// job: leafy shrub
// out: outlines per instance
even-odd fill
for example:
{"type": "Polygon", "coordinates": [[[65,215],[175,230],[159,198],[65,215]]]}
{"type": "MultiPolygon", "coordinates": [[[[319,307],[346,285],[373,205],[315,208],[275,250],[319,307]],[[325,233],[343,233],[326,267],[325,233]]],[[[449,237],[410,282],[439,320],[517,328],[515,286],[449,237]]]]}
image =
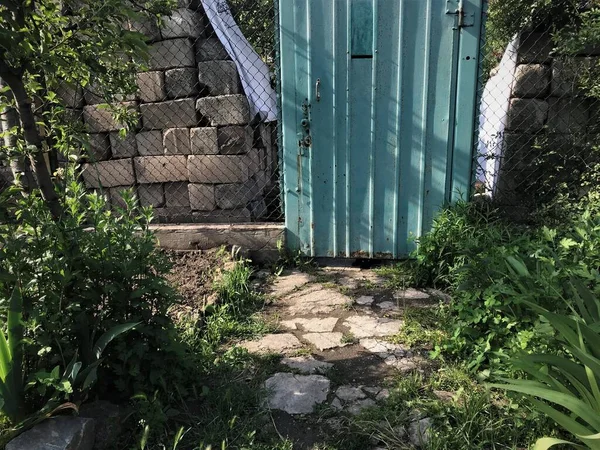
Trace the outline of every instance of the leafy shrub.
{"type": "MultiPolygon", "coordinates": [[[[600,300],[581,281],[574,279],[569,285],[572,297],[563,299],[570,310],[570,314],[556,314],[534,303],[525,302],[531,309],[545,318],[556,331],[561,350],[561,354],[522,354],[515,362],[516,367],[529,375],[534,380],[511,380],[509,384],[494,384],[490,386],[522,393],[536,398],[531,401],[541,413],[546,414],[588,448],[595,449],[600,448],[600,390],[598,386],[600,379],[600,300]],[[547,402],[552,403],[557,406],[550,406],[547,402]]],[[[567,443],[580,449],[584,447],[562,439],[546,437],[538,440],[534,448],[540,450],[567,443]]],[[[513,259],[512,264],[518,269],[520,276],[531,282],[535,277],[519,262],[513,259]]]]}
{"type": "Polygon", "coordinates": [[[523,299],[557,311],[563,309],[564,284],[575,274],[595,288],[600,280],[597,269],[600,259],[600,217],[592,204],[581,216],[574,215],[559,228],[527,228],[508,225],[496,218],[494,211],[474,204],[460,203],[443,211],[435,221],[432,231],[421,238],[415,257],[414,271],[420,282],[452,290],[452,301],[445,307],[450,318],[446,341],[436,349],[437,353],[445,352],[466,357],[472,369],[498,365],[519,350],[547,349],[552,333],[552,329],[524,304],[523,299]],[[504,261],[516,255],[536,277],[525,292],[520,288],[518,274],[504,261]]]}
{"type": "MultiPolygon", "coordinates": [[[[47,207],[36,192],[23,197],[15,187],[3,195],[2,208],[6,220],[0,226],[0,235],[3,245],[0,250],[0,297],[8,298],[16,285],[21,286],[24,307],[23,318],[25,329],[25,366],[29,374],[57,366],[65,367],[77,354],[85,366],[95,363],[94,345],[102,334],[126,323],[140,323],[135,329],[115,340],[108,349],[98,370],[101,387],[108,391],[128,396],[135,391],[161,385],[179,374],[174,363],[183,359],[183,348],[177,341],[174,328],[166,312],[176,299],[175,294],[162,276],[170,267],[165,258],[155,247],[155,240],[147,225],[152,217],[149,210],[136,208],[131,193],[123,193],[126,208],[111,212],[105,199],[98,193],[87,193],[84,187],[74,179],[75,168],[71,167],[65,170],[65,190],[60,193],[64,211],[59,221],[52,219],[47,207]]],[[[6,316],[9,312],[7,304],[0,304],[0,314],[6,316]]],[[[29,404],[37,404],[33,398],[29,404]]]]}

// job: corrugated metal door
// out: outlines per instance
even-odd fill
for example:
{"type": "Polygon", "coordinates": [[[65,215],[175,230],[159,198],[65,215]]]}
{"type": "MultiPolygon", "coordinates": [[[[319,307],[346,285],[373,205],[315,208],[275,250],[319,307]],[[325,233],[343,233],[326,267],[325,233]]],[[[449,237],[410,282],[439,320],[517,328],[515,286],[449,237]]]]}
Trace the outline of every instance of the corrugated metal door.
{"type": "Polygon", "coordinates": [[[471,158],[483,0],[280,0],[281,91],[285,212],[289,247],[313,256],[377,257],[403,257],[413,249],[413,239],[427,230],[437,209],[446,203],[468,193],[471,174],[471,158]]]}

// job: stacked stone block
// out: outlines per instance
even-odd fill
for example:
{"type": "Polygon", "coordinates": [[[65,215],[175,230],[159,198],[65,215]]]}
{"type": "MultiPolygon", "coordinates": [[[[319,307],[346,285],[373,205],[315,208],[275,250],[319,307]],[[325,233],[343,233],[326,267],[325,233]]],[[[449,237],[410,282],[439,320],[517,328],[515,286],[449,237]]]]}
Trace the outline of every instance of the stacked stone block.
{"type": "Polygon", "coordinates": [[[271,136],[273,125],[265,124],[251,125],[249,105],[243,91],[236,66],[210,28],[197,2],[180,0],[178,9],[169,17],[165,17],[160,28],[152,22],[128,24],[129,29],[144,33],[150,43],[148,70],[137,74],[136,81],[139,89],[135,98],[128,98],[119,105],[139,114],[140,121],[125,136],[119,131],[124,125],[114,120],[111,111],[94,92],[70,91],[64,93],[69,108],[81,112],[89,133],[89,162],[83,166],[83,179],[90,189],[105,188],[114,206],[123,206],[119,191],[133,186],[141,206],[152,206],[159,221],[174,222],[241,222],[261,219],[267,212],[265,195],[275,184],[276,153],[271,136]]]}
{"type": "Polygon", "coordinates": [[[600,49],[587,49],[586,54],[579,57],[565,57],[551,54],[553,46],[549,34],[529,32],[521,35],[504,138],[504,147],[497,187],[496,198],[502,204],[511,205],[513,214],[519,218],[526,217],[539,194],[537,185],[549,171],[539,153],[545,148],[552,148],[559,154],[573,154],[578,142],[583,142],[590,133],[597,133],[597,119],[598,105],[592,104],[579,90],[578,78],[584,69],[599,63],[600,49]]]}

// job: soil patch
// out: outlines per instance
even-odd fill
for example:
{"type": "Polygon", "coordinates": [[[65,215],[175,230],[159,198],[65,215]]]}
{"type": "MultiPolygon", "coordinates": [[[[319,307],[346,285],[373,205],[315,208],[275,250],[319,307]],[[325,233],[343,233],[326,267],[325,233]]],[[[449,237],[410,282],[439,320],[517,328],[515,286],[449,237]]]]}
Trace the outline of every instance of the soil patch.
{"type": "Polygon", "coordinates": [[[172,269],[165,277],[178,292],[181,296],[181,305],[188,308],[196,310],[201,310],[208,304],[214,302],[213,286],[215,277],[222,271],[225,265],[225,258],[219,253],[220,249],[213,249],[209,250],[179,251],[164,251],[173,265],[172,269]]]}

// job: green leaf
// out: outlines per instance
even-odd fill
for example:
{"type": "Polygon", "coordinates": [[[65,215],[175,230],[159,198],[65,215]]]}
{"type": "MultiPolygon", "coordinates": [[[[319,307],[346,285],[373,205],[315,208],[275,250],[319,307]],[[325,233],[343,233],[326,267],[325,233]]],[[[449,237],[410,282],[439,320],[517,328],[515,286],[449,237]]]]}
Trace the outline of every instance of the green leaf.
{"type": "Polygon", "coordinates": [[[585,449],[587,447],[576,444],[569,441],[559,439],[555,438],[545,437],[537,440],[532,449],[535,450],[545,450],[550,448],[556,445],[565,444],[571,445],[576,448],[585,449]]]}
{"type": "Polygon", "coordinates": [[[130,323],[118,325],[112,328],[106,332],[99,338],[94,347],[92,352],[95,358],[95,359],[99,359],[107,346],[113,339],[122,334],[132,329],[140,324],[141,322],[135,323],[130,323]]]}

